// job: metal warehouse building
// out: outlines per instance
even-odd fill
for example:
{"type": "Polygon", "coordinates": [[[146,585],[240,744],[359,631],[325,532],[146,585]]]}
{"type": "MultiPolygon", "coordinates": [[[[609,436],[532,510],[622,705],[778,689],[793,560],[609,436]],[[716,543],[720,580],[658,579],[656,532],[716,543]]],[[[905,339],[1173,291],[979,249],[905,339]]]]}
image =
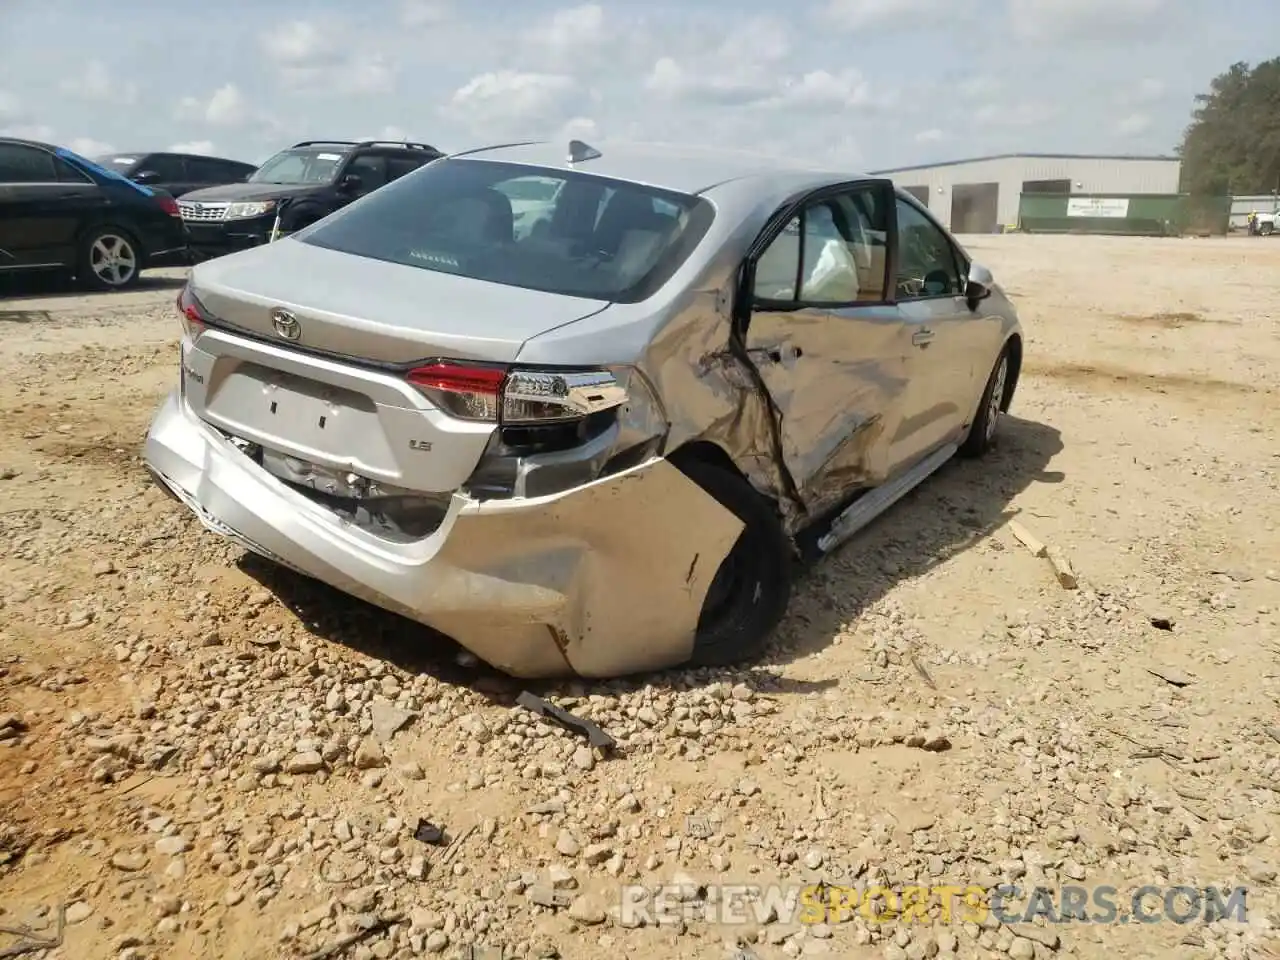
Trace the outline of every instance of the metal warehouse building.
{"type": "Polygon", "coordinates": [[[1118,206],[1107,207],[1106,199],[1142,195],[1176,195],[1179,188],[1181,161],[1176,157],[1022,154],[1010,154],[877,171],[873,175],[889,177],[924,203],[945,224],[957,233],[993,233],[1003,225],[1018,223],[1021,194],[1050,195],[1081,195],[1072,203],[1080,210],[1067,215],[1098,218],[1117,215],[1118,206]]]}

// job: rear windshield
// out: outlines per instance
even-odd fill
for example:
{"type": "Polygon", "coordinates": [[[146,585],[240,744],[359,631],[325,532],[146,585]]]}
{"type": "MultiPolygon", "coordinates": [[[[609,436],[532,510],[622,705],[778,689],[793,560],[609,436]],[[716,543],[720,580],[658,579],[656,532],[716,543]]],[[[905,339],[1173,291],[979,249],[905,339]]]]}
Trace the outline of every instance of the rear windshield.
{"type": "Polygon", "coordinates": [[[704,236],[715,214],[705,199],[571,171],[478,160],[438,160],[374,192],[337,215],[296,236],[303,242],[345,253],[527,289],[620,302],[639,302],[660,288],[685,261],[704,236]]]}
{"type": "Polygon", "coordinates": [[[248,182],[297,185],[312,184],[326,184],[333,180],[345,156],[340,149],[292,149],[280,152],[268,160],[248,178],[248,182]]]}

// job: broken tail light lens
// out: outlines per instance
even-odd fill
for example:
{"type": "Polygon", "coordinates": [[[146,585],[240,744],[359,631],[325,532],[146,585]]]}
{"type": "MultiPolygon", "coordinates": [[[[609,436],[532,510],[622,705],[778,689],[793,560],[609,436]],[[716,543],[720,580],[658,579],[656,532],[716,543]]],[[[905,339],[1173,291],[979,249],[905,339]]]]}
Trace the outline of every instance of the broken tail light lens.
{"type": "Polygon", "coordinates": [[[424,393],[442,410],[460,419],[496,422],[501,403],[501,390],[507,373],[503,368],[444,362],[435,362],[410,370],[407,376],[408,381],[424,393]]]}
{"type": "Polygon", "coordinates": [[[418,367],[408,373],[408,380],[429,396],[439,407],[454,416],[470,420],[500,422],[505,425],[528,425],[572,421],[622,405],[628,399],[625,389],[610,372],[603,370],[561,372],[514,369],[441,361],[418,367]]]}
{"type": "Polygon", "coordinates": [[[177,299],[177,308],[181,319],[183,330],[187,337],[193,341],[206,329],[210,316],[188,285],[182,289],[177,299]]]}

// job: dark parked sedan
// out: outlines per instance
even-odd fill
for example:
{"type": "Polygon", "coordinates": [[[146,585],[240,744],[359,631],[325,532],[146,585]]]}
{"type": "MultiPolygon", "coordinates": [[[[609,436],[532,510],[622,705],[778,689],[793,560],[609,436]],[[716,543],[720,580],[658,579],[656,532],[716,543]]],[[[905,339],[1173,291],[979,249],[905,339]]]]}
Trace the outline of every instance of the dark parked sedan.
{"type": "Polygon", "coordinates": [[[182,153],[139,151],[119,151],[93,158],[98,165],[114,171],[135,182],[160,189],[176,197],[193,190],[243,181],[257,169],[254,165],[227,159],[182,153]]]}
{"type": "Polygon", "coordinates": [[[188,237],[173,196],[136,183],[66,149],[49,144],[0,137],[0,276],[36,271],[69,273],[90,288],[107,290],[128,288],[138,281],[142,269],[185,259],[188,237]]]}

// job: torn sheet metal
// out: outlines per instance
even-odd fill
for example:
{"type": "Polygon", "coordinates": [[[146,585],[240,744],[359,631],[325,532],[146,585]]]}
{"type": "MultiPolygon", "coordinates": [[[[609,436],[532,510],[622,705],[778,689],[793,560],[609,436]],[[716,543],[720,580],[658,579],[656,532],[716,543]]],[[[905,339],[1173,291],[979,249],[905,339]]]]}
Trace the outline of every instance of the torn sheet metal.
{"type": "Polygon", "coordinates": [[[501,670],[523,677],[575,674],[591,677],[613,676],[669,667],[689,658],[704,597],[720,565],[741,533],[742,522],[665,460],[657,459],[564,494],[534,500],[470,502],[459,515],[436,561],[449,574],[433,587],[430,605],[419,617],[501,670]]]}
{"type": "Polygon", "coordinates": [[[665,668],[688,660],[707,589],[742,530],[742,522],[665,459],[655,459],[568,491],[539,498],[479,501],[455,493],[444,522],[432,537],[407,545],[387,544],[348,526],[336,526],[323,509],[271,479],[212,429],[201,426],[172,394],[153,422],[144,454],[154,474],[246,543],[289,566],[359,598],[436,628],[497,668],[523,678],[564,676],[605,677],[665,668]]]}
{"type": "Polygon", "coordinates": [[[723,450],[758,491],[776,502],[786,524],[796,526],[805,514],[800,503],[788,495],[790,483],[775,451],[770,401],[761,391],[756,374],[728,347],[733,327],[727,308],[733,281],[728,279],[697,294],[664,328],[649,347],[644,368],[659,394],[668,399],[668,410],[672,417],[667,449],[671,451],[693,441],[708,441],[723,450]]]}
{"type": "Polygon", "coordinates": [[[864,307],[855,312],[811,310],[753,313],[746,339],[747,355],[758,371],[778,411],[783,461],[811,517],[837,505],[853,488],[881,484],[891,471],[891,428],[901,418],[908,388],[906,336],[891,307],[864,307]]]}

